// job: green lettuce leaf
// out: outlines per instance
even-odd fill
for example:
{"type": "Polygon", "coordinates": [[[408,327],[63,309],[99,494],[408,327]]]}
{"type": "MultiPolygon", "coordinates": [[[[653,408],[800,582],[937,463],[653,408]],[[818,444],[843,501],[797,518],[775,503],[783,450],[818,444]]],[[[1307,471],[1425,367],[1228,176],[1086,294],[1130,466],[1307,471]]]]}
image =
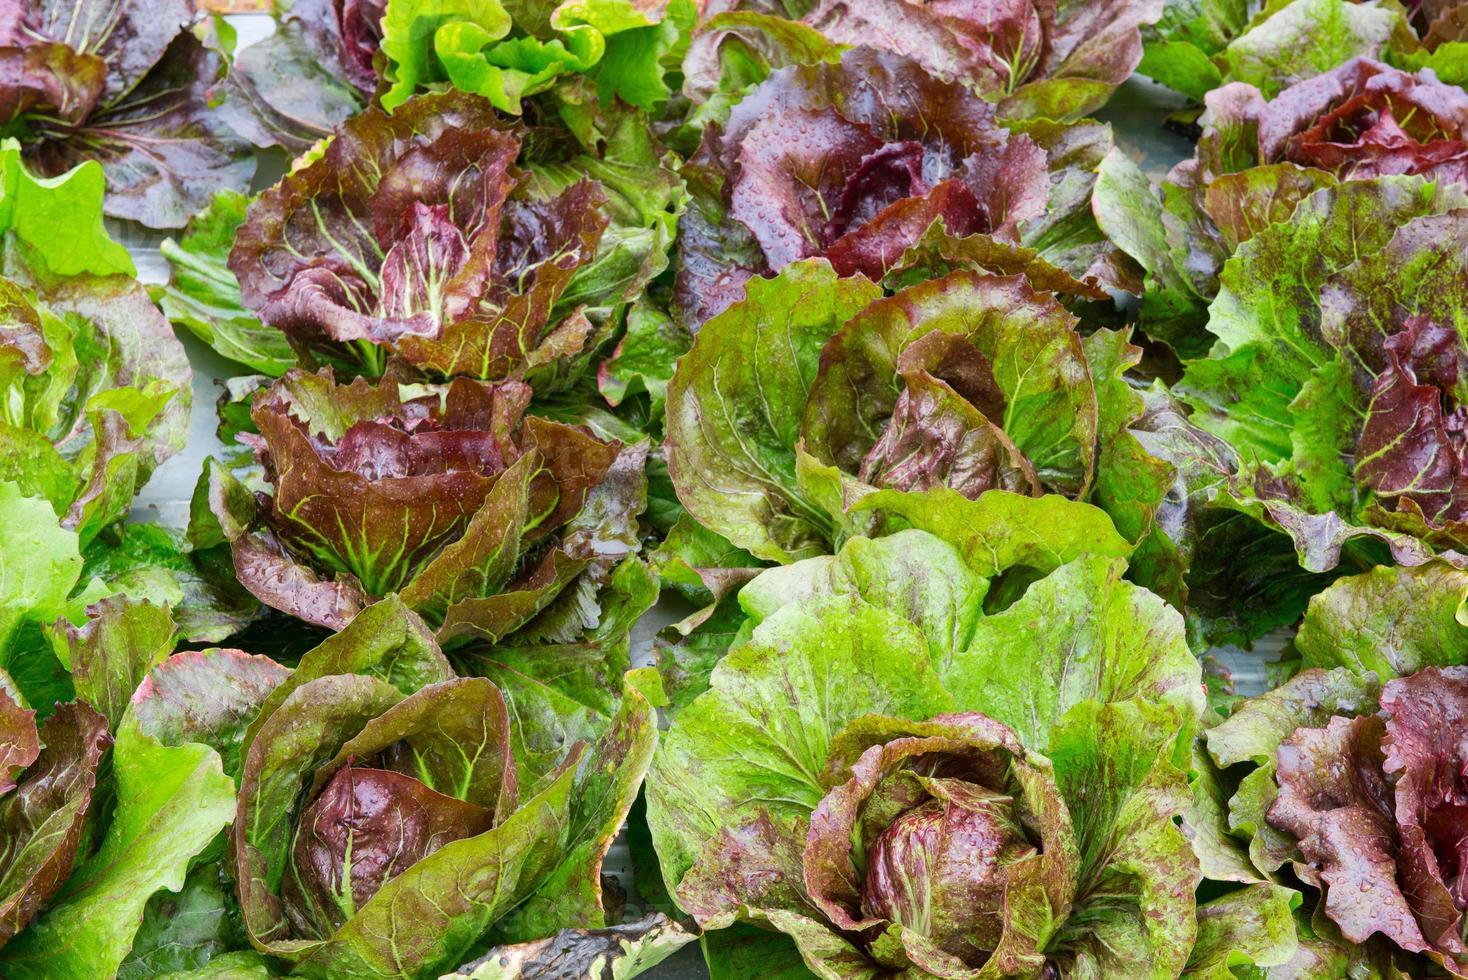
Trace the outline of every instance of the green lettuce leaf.
{"type": "Polygon", "coordinates": [[[174,325],[184,327],[222,356],[262,374],[277,377],[296,364],[296,358],[284,333],[264,325],[243,305],[237,280],[226,264],[238,227],[244,222],[250,198],[232,191],[220,191],[212,198],[208,207],[192,217],[181,238],[165,240],[159,248],[170,264],[170,280],[167,285],[150,287],[150,293],[174,325]]]}
{"type": "Polygon", "coordinates": [[[486,98],[499,110],[520,115],[524,98],[546,91],[563,76],[586,75],[594,79],[604,101],[615,97],[646,110],[666,101],[671,92],[665,78],[687,40],[683,39],[696,15],[689,0],[674,0],[648,5],[622,0],[567,0],[558,5],[544,0],[469,3],[464,0],[388,0],[382,20],[381,50],[386,57],[384,106],[393,110],[419,89],[446,84],[486,98]]]}
{"type": "Polygon", "coordinates": [[[125,960],[143,919],[148,900],[157,890],[182,890],[189,864],[230,821],[234,806],[234,786],[213,749],[194,741],[170,746],[142,732],[136,715],[127,713],[120,724],[112,759],[118,802],[98,852],[79,865],[47,911],[0,953],[6,975],[18,977],[51,977],[60,971],[82,975],[98,969],[111,976],[125,960]]]}

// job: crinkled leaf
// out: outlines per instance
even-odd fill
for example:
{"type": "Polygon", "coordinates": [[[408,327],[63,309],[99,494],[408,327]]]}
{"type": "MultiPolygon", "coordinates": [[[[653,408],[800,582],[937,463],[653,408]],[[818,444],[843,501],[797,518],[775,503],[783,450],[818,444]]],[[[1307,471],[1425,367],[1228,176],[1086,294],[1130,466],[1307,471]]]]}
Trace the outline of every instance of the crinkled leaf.
{"type": "Polygon", "coordinates": [[[1341,578],[1313,598],[1293,642],[1305,667],[1345,667],[1362,678],[1372,673],[1381,681],[1412,674],[1426,667],[1460,664],[1468,660],[1468,627],[1462,607],[1468,595],[1468,575],[1444,561],[1434,561],[1415,567],[1380,566],[1358,575],[1341,578]]]}
{"type": "Polygon", "coordinates": [[[110,237],[103,225],[104,174],[96,162],[82,162],[63,176],[38,179],[23,165],[19,148],[0,145],[0,229],[22,245],[27,262],[55,276],[136,274],[135,264],[124,246],[110,237]]]}
{"type": "Polygon", "coordinates": [[[1035,498],[1002,491],[989,491],[974,500],[940,487],[920,494],[880,491],[863,498],[858,508],[879,512],[886,532],[916,527],[948,542],[958,549],[971,570],[986,578],[1020,566],[1045,574],[1085,554],[1124,558],[1133,548],[1118,532],[1109,516],[1096,507],[1051,494],[1035,498]]]}
{"type": "Polygon", "coordinates": [[[978,620],[967,649],[956,652],[939,667],[946,686],[965,710],[978,711],[1013,727],[1030,749],[1046,752],[1052,726],[1079,702],[1091,700],[1106,704],[1135,698],[1175,706],[1180,717],[1178,728],[1187,728],[1202,710],[1201,674],[1187,642],[1181,617],[1161,599],[1123,580],[1124,565],[1120,560],[1089,557],[1075,560],[1030,586],[1023,596],[1005,611],[978,620]],[[1014,671],[1016,662],[1029,665],[1025,671],[1014,671]]]}
{"type": "Polygon", "coordinates": [[[231,649],[179,652],[152,669],[132,696],[131,711],[142,733],[170,747],[196,741],[210,746],[220,755],[224,771],[233,779],[239,780],[245,731],[273,690],[286,681],[291,671],[266,657],[231,649]]]}
{"type": "Polygon", "coordinates": [[[851,597],[835,597],[817,605],[789,607],[762,623],[749,643],[728,654],[714,671],[710,689],[684,709],[657,754],[648,781],[648,817],[668,885],[675,890],[707,839],[763,811],[788,820],[808,815],[825,793],[820,780],[830,738],[850,720],[871,713],[919,719],[950,709],[952,702],[929,665],[928,643],[916,629],[898,616],[851,597]]]}
{"type": "Polygon", "coordinates": [[[1299,892],[1265,882],[1250,885],[1200,905],[1198,909],[1198,935],[1183,976],[1211,980],[1230,980],[1236,975],[1231,967],[1243,965],[1242,960],[1255,967],[1278,967],[1290,962],[1298,950],[1292,911],[1301,901],[1299,892]]]}

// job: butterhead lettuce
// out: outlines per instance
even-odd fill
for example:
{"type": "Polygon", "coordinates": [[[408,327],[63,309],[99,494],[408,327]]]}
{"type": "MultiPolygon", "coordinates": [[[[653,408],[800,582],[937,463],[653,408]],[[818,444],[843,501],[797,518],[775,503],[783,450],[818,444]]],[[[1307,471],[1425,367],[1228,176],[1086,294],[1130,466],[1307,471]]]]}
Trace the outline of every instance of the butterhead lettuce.
{"type": "Polygon", "coordinates": [[[1323,573],[1337,566],[1345,547],[1364,554],[1389,552],[1399,562],[1419,564],[1436,551],[1461,547],[1463,515],[1454,500],[1458,478],[1458,365],[1464,341],[1458,330],[1465,193],[1461,185],[1411,176],[1390,176],[1317,190],[1298,205],[1291,223],[1270,225],[1242,247],[1224,268],[1219,295],[1210,308],[1209,330],[1218,339],[1212,357],[1191,362],[1176,390],[1192,406],[1194,423],[1224,439],[1251,463],[1236,481],[1234,506],[1289,536],[1304,568],[1323,573]],[[1289,258],[1309,254],[1304,264],[1289,258]]]}
{"type": "Polygon", "coordinates": [[[245,303],[266,324],[284,332],[305,362],[342,364],[367,375],[381,375],[391,361],[425,376],[528,380],[544,393],[571,386],[591,370],[592,356],[617,328],[613,312],[663,269],[682,187],[664,166],[642,119],[630,111],[583,107],[588,140],[600,147],[600,154],[583,154],[574,140],[533,159],[523,157],[525,131],[476,96],[455,92],[415,97],[390,114],[375,106],[345,122],[323,152],[253,200],[228,259],[245,303]]]}
{"type": "MultiPolygon", "coordinates": [[[[957,546],[915,528],[877,539],[854,538],[838,553],[765,572],[740,594],[756,625],[714,670],[708,689],[677,714],[649,773],[649,819],[669,891],[709,933],[704,946],[716,973],[732,946],[756,944],[764,962],[805,966],[817,975],[854,978],[892,971],[915,977],[1037,976],[1055,968],[1066,974],[1175,975],[1192,945],[1196,860],[1171,818],[1185,804],[1185,780],[1174,764],[1202,707],[1198,664],[1186,647],[1181,618],[1157,597],[1120,579],[1125,561],[1084,553],[1087,504],[1065,503],[1076,537],[1056,544],[1048,563],[999,530],[984,547],[968,536],[957,546]],[[986,597],[1012,569],[1028,560],[1037,578],[1013,604],[986,614],[986,597]]],[[[1043,505],[1026,500],[1018,512],[1035,521],[1043,505]]]]}
{"type": "MultiPolygon", "coordinates": [[[[993,275],[962,268],[887,295],[864,276],[841,278],[826,259],[794,261],[772,279],[750,279],[745,296],[703,326],[667,388],[665,452],[678,497],[695,520],[764,561],[785,562],[829,551],[891,514],[944,513],[952,501],[1052,495],[1100,503],[1132,542],[1148,540],[1145,575],[1173,594],[1187,561],[1182,552],[1184,501],[1165,527],[1158,517],[1179,473],[1151,436],[1139,437],[1145,404],[1123,377],[1141,354],[1122,333],[1101,328],[1083,339],[1074,315],[1022,275],[993,275]]],[[[1174,416],[1174,432],[1196,432],[1181,416],[1174,416]]]]}
{"type": "Polygon", "coordinates": [[[676,312],[692,330],[739,298],[748,280],[775,274],[801,258],[824,257],[843,275],[862,274],[875,281],[920,259],[904,255],[932,235],[963,241],[962,255],[946,255],[994,271],[1031,271],[1079,295],[1104,296],[1098,284],[1119,280],[1104,239],[1095,229],[1088,212],[1092,169],[1109,148],[1109,130],[1093,122],[1070,127],[1043,121],[1008,129],[997,120],[994,107],[958,83],[929,74],[917,61],[884,51],[856,47],[833,62],[789,65],[772,72],[732,108],[724,122],[706,127],[700,147],[684,169],[692,201],[681,231],[676,312]]]}
{"type": "Polygon", "coordinates": [[[408,386],[395,382],[338,384],[329,371],[314,374],[291,373],[255,400],[252,415],[260,434],[250,437],[270,488],[258,499],[221,467],[215,467],[206,491],[223,534],[231,540],[239,580],[266,604],[314,624],[340,630],[374,600],[395,593],[433,624],[442,640],[511,642],[512,634],[567,641],[599,623],[594,596],[612,581],[614,568],[638,549],[637,517],[645,504],[644,447],[601,440],[583,429],[526,414],[529,386],[514,382],[494,386],[461,378],[446,386],[408,386]]]}
{"type": "Polygon", "coordinates": [[[608,925],[600,875],[601,861],[636,792],[657,740],[652,708],[629,675],[620,710],[597,741],[567,743],[544,770],[527,764],[516,752],[520,724],[493,681],[456,677],[425,625],[396,601],[373,608],[303,659],[296,671],[273,691],[244,733],[240,792],[232,834],[234,867],[245,924],[254,948],[290,963],[297,976],[434,976],[468,960],[471,948],[546,938],[562,928],[600,929],[608,925]]]}
{"type": "Polygon", "coordinates": [[[1468,123],[1468,95],[1458,86],[1440,81],[1431,71],[1408,72],[1368,58],[1353,58],[1324,72],[1267,93],[1241,81],[1210,90],[1200,122],[1203,128],[1193,158],[1177,164],[1155,188],[1123,154],[1114,153],[1104,162],[1095,197],[1097,218],[1109,236],[1148,272],[1141,311],[1141,327],[1185,356],[1202,355],[1211,342],[1203,329],[1208,304],[1218,295],[1221,269],[1243,244],[1271,224],[1288,222],[1299,203],[1317,190],[1350,181],[1394,175],[1421,175],[1443,183],[1462,183],[1465,176],[1464,126],[1468,123]]]}

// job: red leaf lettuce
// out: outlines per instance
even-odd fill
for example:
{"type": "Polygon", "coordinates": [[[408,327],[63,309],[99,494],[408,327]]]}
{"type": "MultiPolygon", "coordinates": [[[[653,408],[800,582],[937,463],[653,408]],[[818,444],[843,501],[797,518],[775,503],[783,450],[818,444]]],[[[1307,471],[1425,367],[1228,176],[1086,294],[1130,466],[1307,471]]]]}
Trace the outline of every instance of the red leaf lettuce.
{"type": "Polygon", "coordinates": [[[463,379],[442,387],[400,385],[396,382],[339,384],[325,370],[319,376],[292,372],[255,400],[252,415],[260,434],[246,437],[255,448],[270,490],[257,499],[218,467],[207,490],[216,517],[233,548],[235,570],[242,584],[268,605],[317,625],[339,630],[373,599],[395,593],[432,623],[443,640],[569,643],[601,622],[597,593],[613,585],[615,567],[639,548],[637,517],[645,503],[644,448],[603,441],[576,427],[525,415],[531,390],[517,381],[494,386],[463,379]]]}
{"type": "Polygon", "coordinates": [[[188,30],[196,15],[188,0],[120,0],[68,0],[40,3],[9,0],[0,6],[0,134],[21,140],[29,165],[52,177],[93,158],[103,164],[108,176],[107,214],[160,228],[179,227],[221,186],[244,190],[255,165],[247,144],[209,107],[207,93],[221,70],[221,61],[188,30]]]}

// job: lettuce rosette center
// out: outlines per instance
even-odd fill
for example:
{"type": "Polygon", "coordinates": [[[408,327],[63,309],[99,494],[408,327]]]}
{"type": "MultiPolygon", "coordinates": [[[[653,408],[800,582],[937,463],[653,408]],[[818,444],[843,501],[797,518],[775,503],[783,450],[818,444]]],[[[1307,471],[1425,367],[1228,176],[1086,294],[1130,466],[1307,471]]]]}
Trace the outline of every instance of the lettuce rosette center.
{"type": "MultiPolygon", "coordinates": [[[[813,901],[838,929],[863,934],[875,942],[889,924],[899,927],[906,955],[939,976],[953,975],[953,968],[981,969],[1001,944],[1006,929],[1005,902],[1011,881],[1021,881],[1041,852],[1062,849],[1058,839],[1043,840],[1036,798],[1026,798],[1025,783],[1046,779],[1026,758],[1013,731],[980,715],[950,715],[931,720],[921,733],[869,746],[851,766],[851,777],[831,790],[814,811],[804,853],[805,882],[813,901]]],[[[1039,795],[1052,807],[1058,795],[1052,781],[1039,795]]]]}
{"type": "Polygon", "coordinates": [[[966,804],[934,799],[902,814],[878,838],[869,855],[870,869],[862,885],[862,914],[892,921],[936,942],[943,950],[966,960],[992,952],[1000,937],[995,906],[996,868],[1007,861],[1033,853],[1030,844],[1011,830],[1005,803],[980,787],[978,796],[966,804]],[[934,923],[934,909],[955,911],[952,923],[934,923]]]}

